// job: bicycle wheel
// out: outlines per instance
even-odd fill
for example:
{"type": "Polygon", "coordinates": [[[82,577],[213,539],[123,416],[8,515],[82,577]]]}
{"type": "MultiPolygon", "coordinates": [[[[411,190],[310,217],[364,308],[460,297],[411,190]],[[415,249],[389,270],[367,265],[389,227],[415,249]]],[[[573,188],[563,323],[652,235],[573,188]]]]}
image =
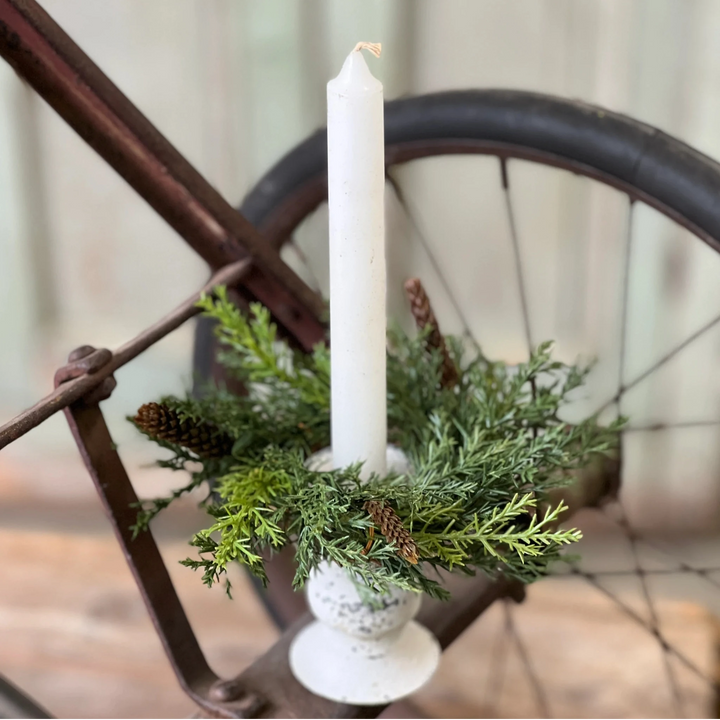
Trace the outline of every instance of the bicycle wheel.
{"type": "MultiPolygon", "coordinates": [[[[420,219],[425,208],[455,175],[462,201],[473,203],[464,166],[458,165],[457,156],[486,156],[485,179],[495,176],[500,210],[505,218],[505,232],[493,233],[497,225],[485,226],[483,247],[491,247],[496,233],[506,246],[504,268],[510,275],[506,285],[513,288],[518,320],[512,330],[521,340],[493,342],[495,347],[516,359],[536,342],[547,339],[548,322],[541,333],[532,318],[539,281],[529,283],[530,272],[543,264],[543,249],[533,249],[513,196],[530,186],[543,190],[543,183],[531,168],[546,169],[553,177],[580,176],[593,187],[610,188],[616,208],[621,196],[624,210],[616,214],[613,230],[617,238],[597,246],[615,257],[602,276],[614,278],[612,307],[608,313],[615,318],[617,354],[605,364],[594,389],[603,402],[579,402],[578,413],[601,409],[616,413],[628,395],[715,328],[720,319],[717,312],[690,333],[672,332],[654,357],[627,358],[633,320],[629,302],[643,293],[632,287],[630,264],[642,266],[649,240],[633,241],[642,207],[650,207],[683,229],[683,238],[699,239],[705,265],[720,252],[720,165],[680,141],[644,123],[582,103],[533,93],[496,90],[446,92],[397,100],[386,105],[386,161],[390,204],[409,226],[425,270],[434,274],[434,289],[442,296],[438,315],[459,330],[475,337],[478,328],[467,309],[472,303],[472,294],[461,291],[472,279],[468,268],[463,281],[447,276],[443,255],[453,243],[449,241],[433,246],[427,239],[428,215],[420,219]],[[423,186],[434,185],[427,177],[442,175],[433,160],[452,156],[457,158],[443,177],[434,179],[435,190],[422,192],[423,186]],[[420,189],[420,200],[413,202],[412,195],[420,189]]],[[[319,131],[279,161],[257,184],[242,202],[241,211],[275,247],[284,248],[285,258],[321,290],[327,287],[316,254],[309,258],[298,237],[323,226],[322,208],[327,195],[325,131],[319,131]]],[[[271,573],[271,592],[262,597],[278,624],[286,625],[304,608],[301,596],[291,595],[286,579],[289,560],[281,555],[271,573]]],[[[215,350],[210,325],[200,320],[196,334],[195,369],[199,377],[217,376],[218,368],[211,365],[215,350]]],[[[715,420],[658,421],[651,417],[642,428],[644,417],[631,430],[655,430],[716,424],[715,420]]],[[[643,579],[642,589],[649,613],[648,630],[657,636],[664,659],[672,653],[658,628],[651,595],[643,579]]],[[[637,550],[638,539],[622,516],[619,523],[633,547],[635,576],[645,578],[637,550]]],[[[588,290],[571,278],[567,295],[570,299],[588,290]]],[[[561,352],[576,355],[578,344],[561,341],[561,352]]],[[[553,248],[571,256],[581,241],[553,248]]],[[[672,671],[667,670],[675,706],[680,705],[672,671]]],[[[597,575],[576,571],[597,586],[597,575]]],[[[454,196],[442,196],[455,210],[454,196]]],[[[453,234],[437,225],[434,233],[453,234]]],[[[389,221],[389,235],[399,228],[389,221]]],[[[499,302],[492,293],[483,296],[499,302]]]]}

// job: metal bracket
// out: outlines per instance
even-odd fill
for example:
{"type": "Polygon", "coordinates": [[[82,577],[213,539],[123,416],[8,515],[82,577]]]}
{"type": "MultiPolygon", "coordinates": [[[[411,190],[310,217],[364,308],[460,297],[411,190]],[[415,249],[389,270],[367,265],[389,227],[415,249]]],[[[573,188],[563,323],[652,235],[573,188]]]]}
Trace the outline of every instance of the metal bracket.
{"type": "MultiPolygon", "coordinates": [[[[65,409],[66,417],[85,464],[91,476],[166,653],[183,690],[199,707],[214,717],[247,717],[247,711],[257,712],[262,704],[255,695],[234,698],[232,705],[214,700],[212,690],[219,679],[209,666],[191,627],[151,532],[143,532],[133,539],[131,528],[136,519],[138,498],[112,440],[98,401],[109,396],[115,384],[111,376],[89,396],[65,409]]],[[[76,377],[84,368],[107,357],[104,351],[85,346],[70,355],[70,364],[57,373],[57,379],[76,377]]]]}

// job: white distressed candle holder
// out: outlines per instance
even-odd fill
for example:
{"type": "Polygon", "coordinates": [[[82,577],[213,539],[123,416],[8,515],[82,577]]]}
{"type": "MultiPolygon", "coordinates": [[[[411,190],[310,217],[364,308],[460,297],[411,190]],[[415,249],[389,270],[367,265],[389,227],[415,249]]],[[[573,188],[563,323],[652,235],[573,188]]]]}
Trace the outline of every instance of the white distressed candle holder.
{"type": "MultiPolygon", "coordinates": [[[[388,593],[375,595],[370,603],[360,592],[349,572],[334,564],[325,563],[313,573],[306,584],[308,604],[316,620],[299,632],[290,647],[290,666],[297,680],[313,693],[331,700],[358,705],[377,705],[395,701],[416,691],[430,679],[438,665],[441,653],[439,643],[431,633],[413,619],[420,608],[422,594],[393,588],[388,593]]],[[[407,459],[397,448],[388,447],[387,464],[389,470],[403,473],[408,471],[407,459]]],[[[323,471],[332,467],[331,451],[325,449],[309,460],[309,468],[323,471]]]]}

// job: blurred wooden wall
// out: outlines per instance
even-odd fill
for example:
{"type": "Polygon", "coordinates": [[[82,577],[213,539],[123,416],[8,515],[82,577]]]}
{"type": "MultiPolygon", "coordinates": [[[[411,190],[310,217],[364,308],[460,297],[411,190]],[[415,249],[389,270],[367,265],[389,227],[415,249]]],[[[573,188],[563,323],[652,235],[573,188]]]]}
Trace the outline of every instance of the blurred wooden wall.
{"type": "MultiPolygon", "coordinates": [[[[236,203],[271,164],[324,121],[325,84],[358,39],[384,42],[383,62],[374,63],[390,97],[452,88],[509,87],[583,99],[649,122],[720,158],[719,59],[714,40],[720,27],[720,5],[710,0],[267,0],[105,0],[44,0],[43,5],[134,102],[229,199],[236,203]]],[[[0,73],[0,415],[6,419],[49,389],[53,372],[71,348],[86,343],[115,347],[189,295],[207,275],[204,266],[162,221],[3,65],[0,73]]],[[[529,268],[528,289],[535,340],[556,339],[563,359],[597,356],[600,361],[586,406],[611,392],[618,374],[619,288],[629,221],[625,197],[567,174],[513,162],[510,171],[521,248],[529,268]]],[[[502,273],[512,273],[509,231],[495,160],[459,158],[429,162],[401,173],[444,274],[452,279],[474,334],[489,354],[518,362],[525,353],[516,287],[497,283],[502,273]]],[[[627,379],[631,378],[720,311],[720,260],[649,208],[638,207],[633,215],[627,379]]],[[[628,441],[629,497],[646,522],[711,523],[718,510],[719,475],[718,426],[700,430],[634,434],[628,441]]],[[[720,418],[716,367],[720,340],[717,333],[708,335],[693,352],[629,396],[623,409],[636,423],[720,418]]],[[[123,420],[142,401],[189,387],[192,328],[186,326],[119,373],[120,388],[106,405],[113,432],[127,458],[142,458],[146,449],[123,420]]],[[[440,281],[417,242],[398,229],[389,239],[391,258],[390,299],[393,311],[401,310],[401,275],[417,271],[429,285],[445,327],[456,332],[460,325],[440,281]]],[[[77,461],[63,418],[58,416],[2,454],[0,465],[44,459],[50,467],[77,461]]],[[[317,228],[302,238],[308,255],[323,255],[323,231],[317,228]]]]}

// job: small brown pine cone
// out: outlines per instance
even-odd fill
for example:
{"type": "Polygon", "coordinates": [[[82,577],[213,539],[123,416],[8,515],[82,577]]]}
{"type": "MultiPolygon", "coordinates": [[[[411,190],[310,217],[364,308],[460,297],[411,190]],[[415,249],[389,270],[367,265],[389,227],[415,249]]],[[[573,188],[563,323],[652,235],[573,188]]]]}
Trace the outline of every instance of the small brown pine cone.
{"type": "Polygon", "coordinates": [[[401,520],[390,506],[375,500],[369,500],[364,504],[364,508],[369,514],[381,532],[388,541],[395,543],[399,555],[412,564],[417,564],[419,559],[417,546],[413,538],[403,525],[401,520]]]}
{"type": "Polygon", "coordinates": [[[222,457],[230,453],[233,443],[232,438],[220,433],[211,425],[201,421],[181,420],[177,412],[166,405],[152,402],[142,405],[135,416],[134,421],[141,430],[152,437],[157,438],[184,447],[202,458],[217,458],[222,457]]]}
{"type": "Polygon", "coordinates": [[[411,305],[411,311],[419,328],[424,329],[430,325],[431,330],[427,340],[427,348],[440,350],[443,359],[441,383],[443,387],[452,388],[458,381],[457,369],[449,353],[443,336],[428,297],[422,284],[418,278],[411,278],[405,282],[404,288],[411,305]]]}

